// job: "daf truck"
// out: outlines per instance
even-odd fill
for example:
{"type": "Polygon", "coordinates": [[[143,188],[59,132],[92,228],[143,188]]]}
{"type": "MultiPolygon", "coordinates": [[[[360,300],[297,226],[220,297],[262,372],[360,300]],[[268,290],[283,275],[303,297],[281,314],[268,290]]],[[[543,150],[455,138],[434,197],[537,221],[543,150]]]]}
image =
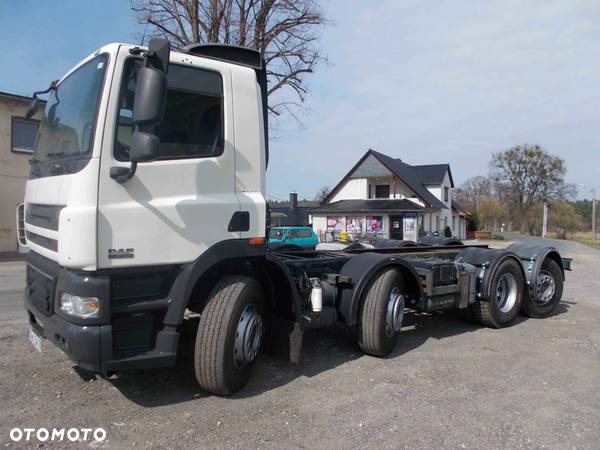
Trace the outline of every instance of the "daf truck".
{"type": "Polygon", "coordinates": [[[303,334],[307,329],[341,323],[354,329],[357,344],[365,354],[384,358],[396,347],[406,309],[419,311],[462,310],[485,326],[500,328],[510,325],[519,313],[538,318],[551,316],[561,299],[565,272],[571,264],[552,247],[518,244],[501,251],[437,237],[420,244],[395,240],[373,248],[353,248],[337,251],[309,251],[288,245],[270,249],[267,243],[269,215],[265,194],[265,178],[269,157],[266,65],[257,50],[224,45],[191,45],[180,51],[171,51],[168,41],[154,38],[147,47],[112,43],[95,51],[47,89],[35,94],[29,113],[38,108],[40,94],[47,94],[25,194],[25,233],[28,247],[24,301],[29,323],[29,339],[36,348],[50,341],[82,368],[105,375],[121,371],[173,366],[185,326],[195,326],[194,371],[200,387],[214,394],[229,395],[243,387],[263,346],[297,364],[300,360],[303,334]]]}

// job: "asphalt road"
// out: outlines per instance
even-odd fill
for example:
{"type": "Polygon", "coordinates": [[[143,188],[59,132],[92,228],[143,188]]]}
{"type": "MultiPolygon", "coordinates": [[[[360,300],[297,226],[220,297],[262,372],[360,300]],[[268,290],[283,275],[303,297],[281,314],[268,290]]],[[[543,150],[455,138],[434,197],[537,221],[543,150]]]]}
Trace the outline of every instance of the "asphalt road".
{"type": "Polygon", "coordinates": [[[23,292],[25,279],[24,278],[24,262],[0,262],[0,318],[7,315],[11,317],[23,312],[23,292]]]}
{"type": "Polygon", "coordinates": [[[175,368],[122,374],[106,380],[75,369],[64,355],[45,341],[42,354],[35,352],[26,340],[26,323],[21,305],[23,263],[0,263],[0,391],[3,402],[0,408],[0,443],[12,449],[9,432],[13,427],[105,427],[108,439],[102,443],[79,442],[77,447],[98,446],[114,448],[282,448],[507,448],[598,449],[600,438],[600,252],[576,243],[561,243],[557,245],[574,259],[574,271],[568,274],[563,301],[554,317],[541,320],[519,318],[513,326],[502,330],[487,329],[445,314],[408,316],[397,349],[386,360],[361,355],[351,334],[343,328],[307,334],[302,363],[295,366],[265,354],[261,356],[249,385],[231,399],[208,396],[197,387],[185,353],[175,368]]]}

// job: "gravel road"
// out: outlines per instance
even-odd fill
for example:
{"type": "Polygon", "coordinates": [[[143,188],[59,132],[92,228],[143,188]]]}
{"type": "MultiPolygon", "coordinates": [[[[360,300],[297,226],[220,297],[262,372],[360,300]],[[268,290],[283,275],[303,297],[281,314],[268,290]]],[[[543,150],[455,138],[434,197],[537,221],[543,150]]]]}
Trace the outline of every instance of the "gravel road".
{"type": "Polygon", "coordinates": [[[559,448],[598,449],[600,443],[600,252],[576,243],[561,243],[561,250],[574,259],[574,271],[569,273],[563,300],[555,316],[542,320],[519,318],[514,326],[500,330],[486,329],[445,314],[408,316],[397,349],[386,359],[362,356],[350,335],[344,328],[309,333],[306,338],[302,363],[296,366],[263,354],[247,387],[231,398],[208,396],[196,386],[188,355],[183,354],[176,368],[123,374],[105,380],[76,369],[62,353],[45,341],[42,354],[35,352],[26,339],[26,323],[21,303],[23,263],[0,263],[0,387],[3,404],[0,408],[0,443],[9,448],[25,446],[11,442],[9,435],[11,428],[104,427],[108,438],[102,442],[78,442],[76,447],[139,448],[425,448],[559,448]]]}

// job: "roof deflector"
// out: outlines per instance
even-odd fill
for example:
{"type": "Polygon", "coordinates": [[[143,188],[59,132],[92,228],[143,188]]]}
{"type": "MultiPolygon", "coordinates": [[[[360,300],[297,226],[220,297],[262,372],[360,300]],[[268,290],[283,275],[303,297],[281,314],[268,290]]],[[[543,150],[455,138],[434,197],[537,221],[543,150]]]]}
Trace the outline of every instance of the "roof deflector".
{"type": "Polygon", "coordinates": [[[263,60],[259,51],[254,49],[238,46],[212,43],[210,44],[192,44],[185,47],[184,52],[195,55],[219,60],[244,66],[259,70],[263,70],[263,60]]]}

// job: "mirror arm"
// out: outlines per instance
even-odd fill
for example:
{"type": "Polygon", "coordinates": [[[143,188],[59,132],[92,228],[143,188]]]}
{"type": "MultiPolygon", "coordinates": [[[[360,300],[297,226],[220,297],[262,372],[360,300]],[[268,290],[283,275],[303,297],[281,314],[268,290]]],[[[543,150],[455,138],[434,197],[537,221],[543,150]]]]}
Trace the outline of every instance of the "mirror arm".
{"type": "Polygon", "coordinates": [[[39,103],[40,101],[38,96],[49,92],[56,89],[59,80],[53,80],[50,85],[46,90],[37,91],[32,94],[32,101],[28,109],[25,114],[25,119],[29,119],[36,113],[39,108],[39,103]]]}
{"type": "Polygon", "coordinates": [[[121,184],[127,181],[132,178],[135,174],[137,167],[137,162],[131,162],[131,166],[129,167],[118,166],[114,166],[110,168],[110,177],[116,181],[121,184]]]}
{"type": "Polygon", "coordinates": [[[37,98],[40,95],[45,94],[55,89],[57,85],[59,80],[53,80],[50,84],[50,85],[46,90],[38,91],[34,92],[32,96],[33,98],[37,98]]]}

